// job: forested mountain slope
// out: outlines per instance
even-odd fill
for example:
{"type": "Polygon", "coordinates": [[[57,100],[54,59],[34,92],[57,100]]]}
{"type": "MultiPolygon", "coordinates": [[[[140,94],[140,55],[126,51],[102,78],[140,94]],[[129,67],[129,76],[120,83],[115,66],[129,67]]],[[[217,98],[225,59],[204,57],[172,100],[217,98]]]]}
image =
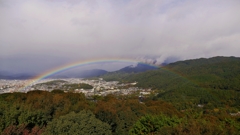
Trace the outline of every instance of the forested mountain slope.
{"type": "Polygon", "coordinates": [[[170,64],[157,70],[149,71],[143,73],[133,74],[120,73],[110,74],[103,76],[104,79],[109,80],[129,81],[130,82],[136,81],[138,82],[137,86],[139,87],[155,89],[159,91],[158,97],[154,98],[159,98],[179,104],[181,102],[192,102],[196,104],[199,103],[205,104],[210,103],[216,105],[220,105],[227,104],[231,106],[239,105],[238,103],[240,95],[239,93],[240,87],[240,58],[232,57],[212,57],[214,58],[204,59],[204,58],[192,60],[181,61],[170,64]]]}
{"type": "Polygon", "coordinates": [[[188,78],[190,80],[191,80],[204,87],[216,89],[235,90],[240,90],[240,58],[232,57],[213,57],[215,58],[205,59],[200,59],[183,61],[170,64],[167,66],[165,68],[176,73],[188,78]]]}

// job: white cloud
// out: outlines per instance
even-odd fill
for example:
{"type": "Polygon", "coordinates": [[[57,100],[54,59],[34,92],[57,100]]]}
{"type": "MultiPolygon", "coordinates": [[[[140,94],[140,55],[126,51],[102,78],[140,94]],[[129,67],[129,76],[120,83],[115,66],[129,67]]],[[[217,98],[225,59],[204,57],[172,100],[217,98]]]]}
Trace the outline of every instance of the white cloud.
{"type": "MultiPolygon", "coordinates": [[[[24,0],[20,1],[16,0],[2,0],[0,3],[0,16],[1,20],[0,25],[0,52],[1,60],[5,62],[5,68],[13,64],[20,56],[29,57],[50,57],[56,61],[68,60],[72,61],[86,59],[90,59],[102,57],[132,57],[153,56],[158,57],[159,63],[170,57],[177,57],[180,59],[217,56],[215,55],[239,56],[240,44],[240,16],[237,14],[240,13],[240,2],[237,0],[222,1],[216,0],[209,1],[209,0],[196,1],[184,0],[154,0],[150,1],[146,0],[128,0],[122,1],[106,0],[102,1],[90,0],[83,0],[79,1],[75,0],[59,0],[24,0]],[[10,57],[15,60],[6,60],[10,57]]],[[[47,67],[53,66],[46,62],[47,67]]]]}

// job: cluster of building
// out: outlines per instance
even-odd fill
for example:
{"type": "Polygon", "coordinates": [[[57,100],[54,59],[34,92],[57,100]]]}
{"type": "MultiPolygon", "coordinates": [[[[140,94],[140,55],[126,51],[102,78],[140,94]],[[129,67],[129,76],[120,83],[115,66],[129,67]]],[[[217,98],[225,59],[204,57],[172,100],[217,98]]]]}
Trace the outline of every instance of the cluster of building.
{"type": "Polygon", "coordinates": [[[70,90],[73,92],[78,93],[83,93],[87,96],[91,96],[96,95],[104,96],[109,94],[126,95],[138,92],[142,95],[146,95],[150,94],[151,90],[152,89],[144,89],[136,87],[137,82],[130,83],[126,83],[124,84],[117,81],[108,81],[110,82],[104,81],[101,77],[97,80],[88,80],[76,78],[68,78],[66,79],[45,79],[37,81],[31,80],[0,80],[0,94],[3,93],[22,92],[26,92],[34,90],[42,90],[47,91],[58,90],[62,90],[66,92],[70,90]],[[80,84],[82,83],[87,84],[92,86],[94,88],[88,89],[79,88],[73,89],[66,89],[65,85],[74,84],[80,84]]]}
{"type": "Polygon", "coordinates": [[[29,81],[30,80],[10,80],[0,79],[0,94],[5,93],[6,93],[18,92],[18,90],[24,87],[29,81]]]}

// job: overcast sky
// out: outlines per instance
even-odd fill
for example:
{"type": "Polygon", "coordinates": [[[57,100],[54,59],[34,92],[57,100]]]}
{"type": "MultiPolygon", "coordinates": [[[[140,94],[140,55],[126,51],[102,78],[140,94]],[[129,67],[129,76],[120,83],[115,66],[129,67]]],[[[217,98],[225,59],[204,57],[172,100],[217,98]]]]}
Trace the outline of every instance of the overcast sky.
{"type": "Polygon", "coordinates": [[[132,58],[141,59],[144,57],[157,59],[159,63],[169,60],[177,59],[182,60],[202,57],[223,56],[240,56],[240,0],[0,0],[0,70],[14,72],[43,72],[55,67],[76,61],[104,58],[132,58]]]}

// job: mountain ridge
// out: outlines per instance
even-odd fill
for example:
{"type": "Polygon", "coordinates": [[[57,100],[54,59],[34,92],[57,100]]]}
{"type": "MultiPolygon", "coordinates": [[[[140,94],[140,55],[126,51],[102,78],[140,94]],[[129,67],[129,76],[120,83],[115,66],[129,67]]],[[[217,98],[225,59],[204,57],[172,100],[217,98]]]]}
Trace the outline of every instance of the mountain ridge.
{"type": "Polygon", "coordinates": [[[128,66],[114,72],[121,72],[130,73],[134,73],[145,72],[145,71],[158,69],[158,67],[153,66],[142,63],[138,63],[138,64],[134,66],[135,65],[132,65],[128,66]]]}

